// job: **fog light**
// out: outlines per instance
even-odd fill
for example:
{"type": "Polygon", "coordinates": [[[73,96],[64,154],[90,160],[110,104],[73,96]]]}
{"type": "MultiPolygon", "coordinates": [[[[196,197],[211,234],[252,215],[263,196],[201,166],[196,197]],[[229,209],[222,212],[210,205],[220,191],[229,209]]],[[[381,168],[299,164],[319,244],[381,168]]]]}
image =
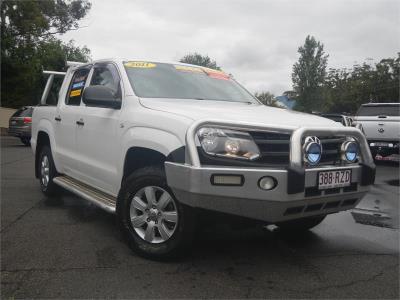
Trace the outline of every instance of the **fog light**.
{"type": "Polygon", "coordinates": [[[227,175],[219,174],[215,174],[211,176],[211,182],[213,185],[232,186],[242,186],[244,183],[244,177],[241,175],[227,175]]]}
{"type": "Polygon", "coordinates": [[[262,177],[259,181],[259,187],[264,190],[270,190],[274,189],[277,185],[277,181],[274,177],[266,176],[267,177],[262,177]]]}

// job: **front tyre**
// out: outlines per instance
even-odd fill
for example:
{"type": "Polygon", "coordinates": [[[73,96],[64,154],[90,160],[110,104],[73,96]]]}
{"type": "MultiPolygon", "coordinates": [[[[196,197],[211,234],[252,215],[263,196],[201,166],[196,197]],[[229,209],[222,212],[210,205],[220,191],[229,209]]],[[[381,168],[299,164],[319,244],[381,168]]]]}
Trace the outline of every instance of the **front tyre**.
{"type": "Polygon", "coordinates": [[[194,230],[195,216],[192,208],[183,205],[179,203],[166,183],[165,172],[161,167],[154,166],[137,170],[124,180],[118,199],[117,213],[120,226],[129,243],[130,247],[138,254],[149,258],[158,259],[166,259],[178,256],[189,246],[192,240],[194,230]]]}
{"type": "Polygon", "coordinates": [[[57,173],[52,155],[51,150],[48,146],[41,147],[38,164],[39,170],[39,177],[41,189],[43,193],[47,196],[53,196],[57,194],[59,190],[58,186],[53,182],[54,177],[56,177],[57,173]]]}
{"type": "Polygon", "coordinates": [[[309,217],[293,220],[283,222],[276,224],[279,228],[282,231],[286,233],[298,233],[305,232],[314,227],[318,225],[325,219],[326,215],[321,215],[323,216],[315,216],[309,217]]]}
{"type": "Polygon", "coordinates": [[[30,138],[26,137],[21,137],[20,139],[22,143],[26,146],[30,146],[30,138]]]}

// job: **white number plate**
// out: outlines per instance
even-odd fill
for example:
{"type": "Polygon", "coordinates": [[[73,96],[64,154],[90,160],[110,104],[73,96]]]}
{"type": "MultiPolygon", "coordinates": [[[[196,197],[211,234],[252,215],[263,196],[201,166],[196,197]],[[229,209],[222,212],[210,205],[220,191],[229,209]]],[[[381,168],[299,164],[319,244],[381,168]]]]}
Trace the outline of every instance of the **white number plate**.
{"type": "Polygon", "coordinates": [[[324,171],[318,173],[318,188],[320,189],[324,189],[342,187],[349,186],[351,183],[351,170],[346,170],[324,171]]]}

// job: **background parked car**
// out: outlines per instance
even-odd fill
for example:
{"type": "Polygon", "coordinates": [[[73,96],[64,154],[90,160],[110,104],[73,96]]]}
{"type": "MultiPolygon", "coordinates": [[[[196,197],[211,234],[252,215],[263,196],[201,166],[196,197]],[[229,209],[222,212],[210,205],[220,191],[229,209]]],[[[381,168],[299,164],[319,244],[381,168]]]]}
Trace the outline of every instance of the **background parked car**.
{"type": "Polygon", "coordinates": [[[31,128],[33,108],[32,106],[24,106],[15,112],[11,117],[9,121],[9,127],[8,131],[9,135],[14,136],[20,138],[21,142],[25,145],[29,146],[31,137],[31,128]]]}
{"type": "Polygon", "coordinates": [[[356,125],[361,124],[368,141],[372,153],[374,157],[378,154],[383,157],[389,156],[394,154],[399,155],[400,135],[400,103],[369,103],[361,105],[355,117],[356,125]]]}
{"type": "Polygon", "coordinates": [[[340,123],[344,126],[353,126],[353,121],[351,117],[345,115],[339,114],[321,114],[321,116],[332,120],[340,123]]]}

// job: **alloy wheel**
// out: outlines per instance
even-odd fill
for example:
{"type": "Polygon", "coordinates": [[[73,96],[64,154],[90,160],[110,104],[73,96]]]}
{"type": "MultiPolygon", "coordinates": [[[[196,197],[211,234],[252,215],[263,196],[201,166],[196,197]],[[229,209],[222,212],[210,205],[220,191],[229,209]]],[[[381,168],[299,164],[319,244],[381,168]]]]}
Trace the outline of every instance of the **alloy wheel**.
{"type": "Polygon", "coordinates": [[[43,186],[46,187],[48,186],[50,175],[50,167],[49,160],[46,154],[42,157],[41,164],[41,181],[43,186]]]}
{"type": "Polygon", "coordinates": [[[144,240],[153,244],[166,242],[171,237],[177,228],[178,218],[178,211],[175,201],[168,191],[158,186],[148,186],[139,190],[134,196],[130,205],[130,218],[132,226],[136,233],[144,240]]]}

